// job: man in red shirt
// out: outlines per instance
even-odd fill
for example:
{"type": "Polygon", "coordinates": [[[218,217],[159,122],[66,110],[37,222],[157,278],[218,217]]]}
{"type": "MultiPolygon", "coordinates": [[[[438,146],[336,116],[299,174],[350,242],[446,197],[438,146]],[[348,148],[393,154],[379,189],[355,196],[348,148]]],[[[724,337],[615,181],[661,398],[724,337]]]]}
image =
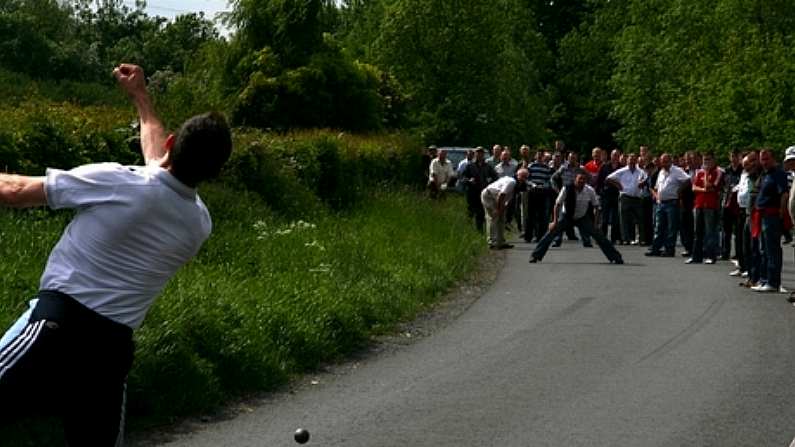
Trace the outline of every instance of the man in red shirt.
{"type": "Polygon", "coordinates": [[[595,188],[599,172],[603,162],[602,155],[602,150],[599,146],[592,149],[592,159],[584,165],[585,170],[591,175],[590,185],[595,188]]]}
{"type": "Polygon", "coordinates": [[[717,167],[714,154],[710,152],[703,157],[703,167],[696,172],[692,180],[692,189],[694,193],[694,210],[695,234],[691,256],[685,263],[699,263],[714,264],[718,254],[718,231],[719,197],[723,179],[723,172],[717,167]]]}

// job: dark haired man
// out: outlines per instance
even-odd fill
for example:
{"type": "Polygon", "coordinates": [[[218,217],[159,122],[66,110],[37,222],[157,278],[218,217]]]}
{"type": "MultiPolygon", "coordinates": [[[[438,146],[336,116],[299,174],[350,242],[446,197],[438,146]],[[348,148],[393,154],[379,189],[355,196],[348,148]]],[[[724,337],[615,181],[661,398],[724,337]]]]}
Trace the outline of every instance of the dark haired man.
{"type": "Polygon", "coordinates": [[[756,211],[754,227],[751,232],[761,233],[761,241],[762,263],[760,283],[751,289],[758,292],[787,292],[781,285],[782,255],[781,240],[784,216],[788,211],[789,192],[787,188],[787,177],[785,172],[779,167],[772,150],[764,149],[759,153],[759,160],[762,171],[758,194],[756,200],[756,211]]]}
{"type": "Polygon", "coordinates": [[[122,63],[113,73],[121,87],[129,94],[138,111],[141,125],[141,147],[146,166],[127,167],[112,163],[86,165],[67,171],[48,169],[45,177],[0,175],[0,204],[17,207],[44,206],[76,209],[75,216],[52,251],[40,281],[39,291],[28,310],[0,341],[0,425],[20,415],[51,411],[63,419],[67,444],[77,446],[120,446],[123,432],[126,377],[133,360],[133,330],[139,327],[155,298],[178,269],[198,252],[211,230],[211,219],[195,188],[198,184],[217,175],[230,155],[232,146],[230,129],[222,115],[211,113],[191,118],[175,134],[167,136],[146,91],[143,69],[122,63]]]}
{"type": "Polygon", "coordinates": [[[549,230],[532,252],[529,262],[534,263],[540,262],[557,236],[561,235],[569,223],[578,228],[582,236],[593,236],[603,253],[611,263],[620,264],[624,263],[621,255],[610,242],[594,225],[593,220],[588,213],[589,208],[599,208],[599,202],[594,189],[587,182],[589,177],[587,173],[578,173],[575,178],[575,183],[564,187],[559,194],[553,209],[553,218],[549,226],[549,230]]]}

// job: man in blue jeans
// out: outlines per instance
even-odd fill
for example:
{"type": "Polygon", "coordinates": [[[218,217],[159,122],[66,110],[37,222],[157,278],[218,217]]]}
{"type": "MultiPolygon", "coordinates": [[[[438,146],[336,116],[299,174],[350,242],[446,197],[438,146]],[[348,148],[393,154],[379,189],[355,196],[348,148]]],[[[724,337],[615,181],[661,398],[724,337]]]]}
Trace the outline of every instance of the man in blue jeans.
{"type": "Polygon", "coordinates": [[[756,209],[759,221],[756,225],[761,224],[761,237],[762,259],[761,277],[764,281],[750,289],[759,292],[787,292],[781,287],[782,251],[781,242],[783,222],[783,217],[788,211],[787,205],[789,196],[786,173],[779,167],[771,149],[760,150],[760,165],[763,171],[756,203],[756,209]]]}
{"type": "Polygon", "coordinates": [[[656,183],[651,191],[656,205],[655,210],[655,225],[653,242],[651,247],[644,255],[649,256],[658,256],[673,257],[675,253],[675,247],[678,230],[678,223],[680,210],[679,205],[679,192],[691,181],[690,177],[680,168],[672,164],[672,157],[665,152],[660,159],[661,166],[656,183]]]}
{"type": "Polygon", "coordinates": [[[599,203],[595,191],[591,186],[586,184],[589,177],[587,173],[580,173],[576,175],[574,184],[563,188],[556,201],[553,211],[553,219],[549,226],[549,230],[533,251],[529,263],[536,263],[541,261],[555,238],[562,234],[569,224],[577,227],[583,237],[592,235],[610,263],[620,264],[624,263],[620,253],[615,248],[611,242],[594,226],[593,220],[588,212],[589,208],[599,208],[599,203]],[[562,208],[562,213],[558,211],[562,208]]]}

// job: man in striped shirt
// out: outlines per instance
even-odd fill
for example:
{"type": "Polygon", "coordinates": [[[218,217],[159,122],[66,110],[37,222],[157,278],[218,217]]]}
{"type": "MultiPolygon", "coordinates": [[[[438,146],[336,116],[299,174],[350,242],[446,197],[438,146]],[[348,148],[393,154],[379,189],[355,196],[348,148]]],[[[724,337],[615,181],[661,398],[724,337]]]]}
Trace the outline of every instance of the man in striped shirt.
{"type": "Polygon", "coordinates": [[[549,222],[550,205],[553,198],[553,192],[550,181],[553,171],[544,161],[544,152],[539,150],[536,154],[535,160],[528,168],[529,175],[527,183],[528,189],[528,211],[524,225],[525,230],[524,239],[527,242],[532,242],[534,237],[536,242],[540,240],[546,232],[546,228],[549,222]]]}

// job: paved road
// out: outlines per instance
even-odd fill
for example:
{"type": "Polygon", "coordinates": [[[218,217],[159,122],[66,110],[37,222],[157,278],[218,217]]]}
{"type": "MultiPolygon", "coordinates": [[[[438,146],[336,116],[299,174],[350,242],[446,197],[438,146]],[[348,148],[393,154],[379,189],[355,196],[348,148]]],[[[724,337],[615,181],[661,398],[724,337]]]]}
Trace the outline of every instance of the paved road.
{"type": "MultiPolygon", "coordinates": [[[[599,251],[568,242],[550,251],[542,264],[528,265],[529,245],[521,244],[507,254],[506,264],[493,287],[457,320],[430,337],[362,363],[348,373],[321,375],[318,384],[276,397],[234,419],[208,424],[192,433],[177,436],[168,446],[293,446],[292,433],[299,425],[311,431],[310,446],[612,446],[787,446],[795,434],[795,309],[779,294],[760,295],[741,288],[728,275],[730,264],[685,266],[680,258],[645,258],[639,247],[621,247],[627,266],[608,265],[599,251]]],[[[786,250],[785,286],[795,285],[791,248],[786,250]]]]}

